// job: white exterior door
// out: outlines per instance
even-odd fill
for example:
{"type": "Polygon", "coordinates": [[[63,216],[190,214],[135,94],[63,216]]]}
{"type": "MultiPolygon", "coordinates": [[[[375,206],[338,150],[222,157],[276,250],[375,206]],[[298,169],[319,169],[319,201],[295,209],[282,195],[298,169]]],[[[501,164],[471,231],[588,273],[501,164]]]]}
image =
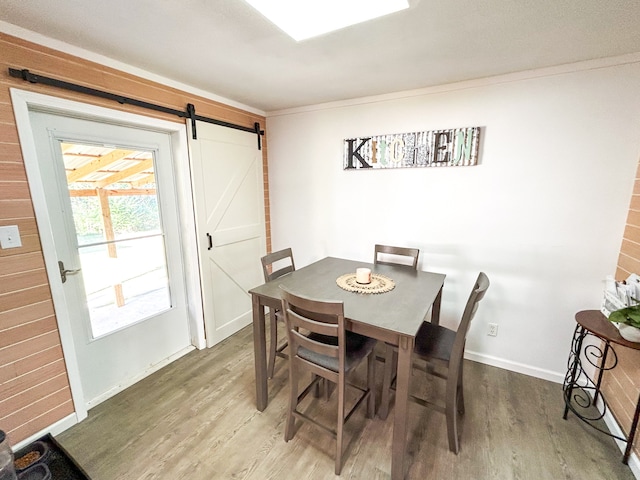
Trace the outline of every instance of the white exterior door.
{"type": "MultiPolygon", "coordinates": [[[[68,311],[86,409],[90,408],[144,377],[161,366],[193,349],[187,312],[179,217],[170,135],[165,133],[34,111],[30,115],[43,191],[45,196],[51,232],[58,258],[70,272],[64,280],[49,272],[50,283],[62,282],[63,300],[53,298],[57,309],[68,311]],[[75,145],[118,148],[122,150],[139,152],[154,171],[159,225],[153,234],[132,235],[125,244],[118,244],[119,239],[97,238],[86,245],[76,231],[68,186],[69,171],[65,171],[62,145],[67,149],[75,145]],[[153,277],[142,277],[142,271],[129,275],[138,290],[147,283],[159,281],[160,296],[135,297],[145,303],[141,314],[126,326],[119,326],[110,334],[98,329],[89,321],[93,313],[86,281],[92,267],[105,268],[97,275],[93,272],[93,281],[100,281],[100,273],[119,278],[108,285],[124,284],[122,273],[139,254],[126,254],[137,247],[146,253],[152,250],[166,260],[161,267],[155,268],[153,277]],[[85,254],[113,247],[120,248],[120,259],[102,259],[85,254]]],[[[133,303],[131,293],[127,296],[126,287],[122,300],[126,308],[115,308],[110,315],[117,319],[133,303]]],[[[104,166],[103,173],[110,174],[109,166],[104,166]]],[[[105,289],[105,296],[110,295],[110,289],[105,289]]],[[[118,171],[113,163],[112,170],[118,171]]]]}
{"type": "Polygon", "coordinates": [[[263,279],[260,257],[266,253],[266,243],[262,152],[258,148],[256,134],[202,122],[196,124],[197,140],[193,140],[189,131],[189,139],[201,274],[202,290],[207,346],[215,345],[251,322],[251,301],[248,290],[262,283],[263,279]]]}

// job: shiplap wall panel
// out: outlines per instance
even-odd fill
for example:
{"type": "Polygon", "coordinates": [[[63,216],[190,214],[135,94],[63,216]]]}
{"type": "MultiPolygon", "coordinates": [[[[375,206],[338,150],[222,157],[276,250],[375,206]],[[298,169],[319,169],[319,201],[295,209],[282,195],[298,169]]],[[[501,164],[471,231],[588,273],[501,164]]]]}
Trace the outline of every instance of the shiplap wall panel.
{"type": "MultiPolygon", "coordinates": [[[[56,363],[52,362],[48,364],[50,368],[48,372],[50,376],[46,378],[44,382],[39,382],[30,389],[24,390],[18,394],[11,397],[3,403],[0,403],[0,407],[5,408],[16,413],[7,417],[7,422],[13,422],[15,427],[23,423],[18,412],[21,405],[33,403],[37,402],[51,395],[68,389],[68,383],[64,372],[60,371],[56,373],[56,363]],[[25,398],[31,400],[26,403],[25,398]]],[[[48,409],[54,408],[56,405],[49,404],[48,409]]],[[[60,362],[60,359],[55,362],[60,362]]]]}
{"type": "MultiPolygon", "coordinates": [[[[12,431],[12,436],[16,438],[26,438],[32,435],[32,431],[39,432],[45,430],[50,426],[61,419],[71,415],[75,410],[71,399],[69,390],[66,390],[68,399],[63,403],[52,409],[48,410],[39,410],[30,417],[28,422],[21,425],[12,431]]],[[[24,415],[26,416],[32,413],[24,411],[24,415]]]]}
{"type": "MultiPolygon", "coordinates": [[[[13,161],[13,155],[11,161],[7,160],[0,162],[0,174],[3,182],[27,182],[26,172],[23,164],[13,161]]],[[[1,144],[2,148],[0,152],[6,148],[9,150],[13,150],[14,145],[1,144]]]]}
{"type": "Polygon", "coordinates": [[[30,340],[34,336],[40,335],[57,330],[57,325],[55,317],[49,317],[31,322],[6,330],[0,340],[0,349],[11,345],[30,340]]]}
{"type": "Polygon", "coordinates": [[[639,194],[635,192],[635,185],[634,187],[634,192],[632,196],[631,204],[630,205],[630,209],[636,211],[640,211],[640,196],[639,194]]]}
{"type": "Polygon", "coordinates": [[[2,281],[2,276],[7,275],[11,275],[22,272],[27,272],[33,270],[44,268],[44,260],[40,252],[34,252],[23,254],[4,257],[0,257],[0,281],[2,281]]]}
{"type": "Polygon", "coordinates": [[[0,382],[5,382],[27,373],[35,369],[52,362],[62,357],[62,350],[60,345],[55,345],[51,347],[35,353],[26,357],[19,359],[12,363],[0,368],[0,382]]]}
{"type": "Polygon", "coordinates": [[[7,200],[24,198],[27,199],[31,196],[26,182],[0,182],[0,201],[7,200]]]}
{"type": "MultiPolygon", "coordinates": [[[[5,365],[18,362],[43,350],[57,346],[61,344],[59,333],[57,330],[38,336],[32,335],[30,339],[27,341],[11,345],[3,349],[3,362],[6,362],[5,365]]],[[[7,412],[0,412],[1,413],[9,413],[7,412]]]]}
{"type": "MultiPolygon", "coordinates": [[[[29,217],[25,218],[16,218],[0,219],[0,225],[17,225],[21,234],[21,238],[32,235],[37,237],[38,233],[36,221],[34,217],[29,217]]],[[[31,253],[24,250],[19,252],[15,252],[16,249],[11,249],[15,251],[10,253],[12,256],[31,253]]]]}
{"type": "MultiPolygon", "coordinates": [[[[41,302],[51,298],[49,287],[48,284],[34,287],[28,289],[11,292],[0,296],[0,311],[6,310],[10,310],[35,303],[41,302]]],[[[3,336],[8,334],[8,332],[2,332],[3,336]]]]}
{"type": "Polygon", "coordinates": [[[24,272],[3,276],[0,277],[0,295],[14,291],[30,288],[40,285],[46,285],[48,282],[46,272],[43,268],[39,270],[25,270],[24,272]]]}
{"type": "MultiPolygon", "coordinates": [[[[613,414],[623,430],[628,433],[637,402],[640,394],[640,351],[617,346],[618,366],[603,376],[603,390],[609,406],[613,414]]],[[[632,273],[640,274],[640,162],[639,162],[631,201],[616,271],[616,279],[620,281],[624,280],[632,273]]],[[[634,448],[635,454],[640,454],[638,435],[635,437],[634,448]]]]}
{"type": "MultiPolygon", "coordinates": [[[[14,168],[18,169],[23,175],[17,180],[22,180],[26,181],[26,173],[22,165],[20,145],[4,144],[0,150],[0,170],[4,176],[4,170],[10,168],[10,163],[15,163],[14,168]]],[[[13,115],[13,112],[10,113],[13,115]]]]}
{"type": "Polygon", "coordinates": [[[640,260],[629,256],[625,254],[620,254],[618,262],[618,266],[625,271],[631,273],[635,273],[640,272],[640,260]]]}
{"type": "Polygon", "coordinates": [[[4,311],[0,311],[0,330],[3,330],[19,324],[28,322],[49,316],[55,315],[54,309],[52,301],[49,299],[43,302],[26,305],[20,308],[4,311]]]}
{"type": "MultiPolygon", "coordinates": [[[[66,373],[64,361],[61,357],[53,362],[47,364],[7,382],[0,385],[0,398],[6,399],[0,402],[0,410],[6,412],[2,407],[3,403],[9,402],[13,396],[20,395],[25,395],[29,397],[30,390],[39,385],[46,382],[55,377],[66,373]]],[[[25,403],[23,408],[27,407],[29,403],[25,403]]],[[[5,417],[11,416],[14,412],[5,417]]]]}
{"type": "Polygon", "coordinates": [[[22,425],[25,417],[24,413],[28,413],[29,417],[33,417],[43,411],[45,412],[54,408],[68,400],[70,392],[66,380],[65,375],[62,373],[53,377],[47,378],[46,382],[40,383],[34,388],[12,398],[7,405],[8,409],[13,409],[15,413],[6,417],[3,421],[6,427],[13,430],[22,425]],[[28,404],[24,412],[15,409],[22,404],[28,404]]]}
{"type": "Polygon", "coordinates": [[[636,259],[640,259],[640,243],[637,243],[624,239],[622,243],[621,253],[629,257],[636,259]]]}
{"type": "Polygon", "coordinates": [[[35,218],[33,207],[29,199],[17,199],[15,200],[4,200],[0,201],[0,217],[4,220],[22,218],[35,218]]]}
{"type": "MultiPolygon", "coordinates": [[[[175,116],[43,85],[33,84],[8,76],[8,68],[28,69],[34,73],[184,111],[189,102],[195,105],[197,114],[253,128],[256,121],[265,129],[265,117],[144,79],[10,36],[0,33],[0,191],[0,225],[19,225],[23,248],[0,250],[0,303],[0,424],[9,434],[10,442],[16,443],[46,428],[74,412],[48,281],[44,271],[44,262],[12,108],[9,88],[17,88],[184,124],[185,120],[175,116]]],[[[266,137],[263,137],[263,153],[267,239],[267,250],[271,250],[266,137]]]]}

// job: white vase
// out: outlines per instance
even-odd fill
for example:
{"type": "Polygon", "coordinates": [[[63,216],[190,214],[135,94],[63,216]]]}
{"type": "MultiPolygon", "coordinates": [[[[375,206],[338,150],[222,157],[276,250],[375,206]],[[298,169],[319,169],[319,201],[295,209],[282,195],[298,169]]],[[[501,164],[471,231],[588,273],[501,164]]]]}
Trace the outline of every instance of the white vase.
{"type": "Polygon", "coordinates": [[[621,336],[625,339],[632,342],[640,342],[640,329],[630,325],[624,324],[619,324],[619,331],[621,336]]]}

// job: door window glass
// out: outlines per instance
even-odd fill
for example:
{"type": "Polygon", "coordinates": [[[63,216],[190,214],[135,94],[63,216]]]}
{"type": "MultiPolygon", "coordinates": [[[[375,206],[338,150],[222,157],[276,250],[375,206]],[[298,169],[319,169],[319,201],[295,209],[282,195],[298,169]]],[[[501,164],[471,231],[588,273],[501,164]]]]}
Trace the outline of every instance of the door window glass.
{"type": "Polygon", "coordinates": [[[100,337],[168,310],[172,305],[169,287],[165,246],[155,178],[153,153],[74,143],[61,143],[65,166],[88,309],[93,337],[100,337]]]}

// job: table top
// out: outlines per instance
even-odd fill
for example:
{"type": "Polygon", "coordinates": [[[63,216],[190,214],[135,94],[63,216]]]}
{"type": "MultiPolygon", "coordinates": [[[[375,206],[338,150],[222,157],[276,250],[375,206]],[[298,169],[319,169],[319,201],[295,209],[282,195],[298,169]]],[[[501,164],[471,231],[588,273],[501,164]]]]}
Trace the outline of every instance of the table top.
{"type": "Polygon", "coordinates": [[[444,284],[445,275],[436,273],[417,271],[409,267],[380,265],[331,257],[327,257],[284,276],[250,290],[249,293],[267,299],[281,299],[281,285],[294,293],[322,300],[343,301],[346,319],[384,329],[405,335],[415,335],[444,284]],[[389,292],[377,294],[364,294],[345,291],[337,285],[336,279],[343,274],[355,272],[358,267],[368,267],[375,273],[382,274],[394,280],[395,288],[389,292]]]}
{"type": "Polygon", "coordinates": [[[624,346],[638,350],[640,350],[640,343],[628,341],[621,336],[617,328],[598,310],[588,310],[578,312],[575,316],[576,322],[587,330],[599,337],[611,342],[624,346]]]}

